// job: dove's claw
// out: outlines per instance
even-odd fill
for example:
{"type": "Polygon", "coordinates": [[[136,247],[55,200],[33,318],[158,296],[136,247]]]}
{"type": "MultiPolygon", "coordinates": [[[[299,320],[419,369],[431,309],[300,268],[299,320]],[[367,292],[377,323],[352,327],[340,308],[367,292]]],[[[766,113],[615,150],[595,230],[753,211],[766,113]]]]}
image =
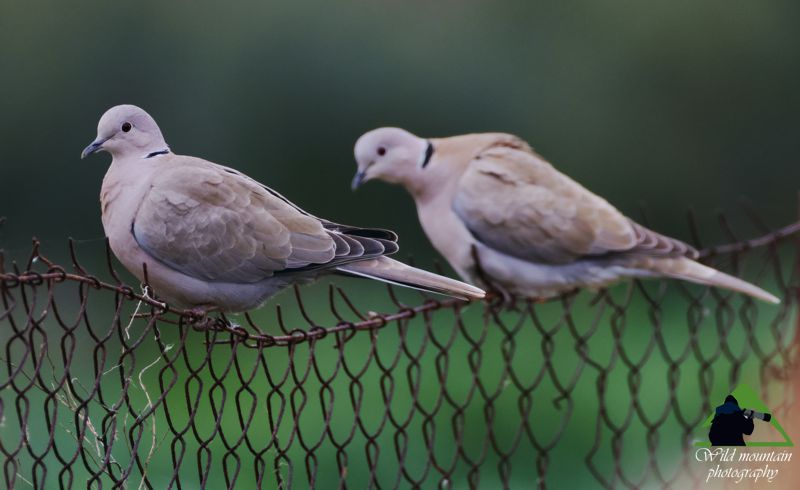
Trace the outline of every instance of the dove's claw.
{"type": "Polygon", "coordinates": [[[188,316],[194,321],[198,321],[203,319],[207,317],[209,313],[218,310],[218,307],[210,305],[198,305],[200,306],[195,306],[188,310],[188,316]]]}

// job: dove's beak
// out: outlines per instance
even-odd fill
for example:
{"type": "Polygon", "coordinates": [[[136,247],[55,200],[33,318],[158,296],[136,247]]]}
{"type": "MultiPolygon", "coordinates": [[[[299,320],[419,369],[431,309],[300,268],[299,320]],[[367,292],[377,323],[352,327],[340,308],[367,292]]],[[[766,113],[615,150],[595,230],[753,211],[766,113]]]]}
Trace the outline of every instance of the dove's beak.
{"type": "Polygon", "coordinates": [[[352,180],[351,185],[351,190],[354,191],[364,182],[366,175],[366,171],[364,170],[359,170],[357,172],[352,180]]]}
{"type": "Polygon", "coordinates": [[[89,155],[97,152],[104,148],[102,145],[109,139],[104,137],[104,139],[100,139],[92,143],[83,150],[81,154],[81,159],[82,159],[89,155]]]}

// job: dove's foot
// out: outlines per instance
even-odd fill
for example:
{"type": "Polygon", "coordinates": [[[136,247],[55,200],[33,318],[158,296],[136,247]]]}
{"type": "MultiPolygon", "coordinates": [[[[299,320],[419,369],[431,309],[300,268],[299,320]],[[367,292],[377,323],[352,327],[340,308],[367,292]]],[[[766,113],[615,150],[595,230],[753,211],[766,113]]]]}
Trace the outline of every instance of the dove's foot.
{"type": "Polygon", "coordinates": [[[207,317],[209,313],[216,311],[219,309],[217,306],[209,305],[199,305],[195,306],[188,310],[188,316],[194,321],[198,321],[203,319],[207,317]]]}
{"type": "Polygon", "coordinates": [[[494,309],[503,309],[513,311],[519,311],[517,304],[517,297],[509,290],[495,283],[490,283],[488,290],[492,296],[489,302],[490,307],[494,309]]]}

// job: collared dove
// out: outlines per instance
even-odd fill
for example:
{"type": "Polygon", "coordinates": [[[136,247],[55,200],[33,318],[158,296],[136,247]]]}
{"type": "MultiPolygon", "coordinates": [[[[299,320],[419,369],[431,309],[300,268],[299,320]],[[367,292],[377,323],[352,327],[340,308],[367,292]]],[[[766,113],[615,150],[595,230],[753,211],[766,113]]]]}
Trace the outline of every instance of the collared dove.
{"type": "Polygon", "coordinates": [[[626,277],[668,277],[737,291],[771,303],[780,303],[775,296],[751,284],[696,262],[697,251],[685,243],[649,230],[623,215],[609,203],[558,171],[532,150],[526,142],[512,135],[500,133],[473,134],[437,139],[424,139],[398,128],[378,128],[359,137],[354,150],[358,166],[352,185],[354,189],[367,180],[378,179],[404,186],[415,200],[421,225],[434,246],[466,281],[509,294],[540,298],[552,297],[579,287],[599,288],[626,277]]]}
{"type": "Polygon", "coordinates": [[[475,287],[408,266],[384,256],[398,251],[397,236],[391,231],[346,226],[320,219],[300,209],[278,193],[237,171],[202,159],[171,153],[155,121],[143,110],[130,104],[110,108],[99,121],[97,139],[83,151],[81,158],[104,149],[114,157],[103,181],[101,193],[102,222],[112,250],[124,266],[143,281],[145,263],[148,281],[158,295],[170,303],[204,312],[213,308],[233,313],[256,308],[269,297],[288,285],[309,282],[321,274],[331,272],[365,277],[467,299],[482,298],[485,292],[475,287]]]}

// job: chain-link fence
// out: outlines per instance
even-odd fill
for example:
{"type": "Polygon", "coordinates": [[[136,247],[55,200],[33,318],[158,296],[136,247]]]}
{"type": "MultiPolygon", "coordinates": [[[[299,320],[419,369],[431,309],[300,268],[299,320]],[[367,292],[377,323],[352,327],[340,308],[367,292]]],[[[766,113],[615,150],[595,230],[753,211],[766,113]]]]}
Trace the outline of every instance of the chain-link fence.
{"type": "Polygon", "coordinates": [[[777,419],[787,416],[795,398],[785,380],[796,356],[794,323],[800,254],[793,225],[756,239],[705,250],[703,260],[754,282],[783,298],[780,306],[762,304],[742,295],[671,281],[632,281],[601,292],[580,292],[546,302],[518,301],[513,308],[435,298],[364,282],[319,285],[284,293],[280,303],[239,317],[197,318],[159,303],[143,288],[127,286],[114,270],[109,253],[100,277],[82,267],[78,247],[70,242],[71,265],[60,265],[48,260],[36,242],[28,260],[15,263],[0,254],[0,339],[3,345],[0,384],[0,451],[3,455],[3,480],[8,488],[124,487],[129,488],[378,488],[683,487],[704,481],[705,469],[698,468],[688,448],[704,437],[703,423],[724,394],[741,382],[757,388],[777,419]]]}

